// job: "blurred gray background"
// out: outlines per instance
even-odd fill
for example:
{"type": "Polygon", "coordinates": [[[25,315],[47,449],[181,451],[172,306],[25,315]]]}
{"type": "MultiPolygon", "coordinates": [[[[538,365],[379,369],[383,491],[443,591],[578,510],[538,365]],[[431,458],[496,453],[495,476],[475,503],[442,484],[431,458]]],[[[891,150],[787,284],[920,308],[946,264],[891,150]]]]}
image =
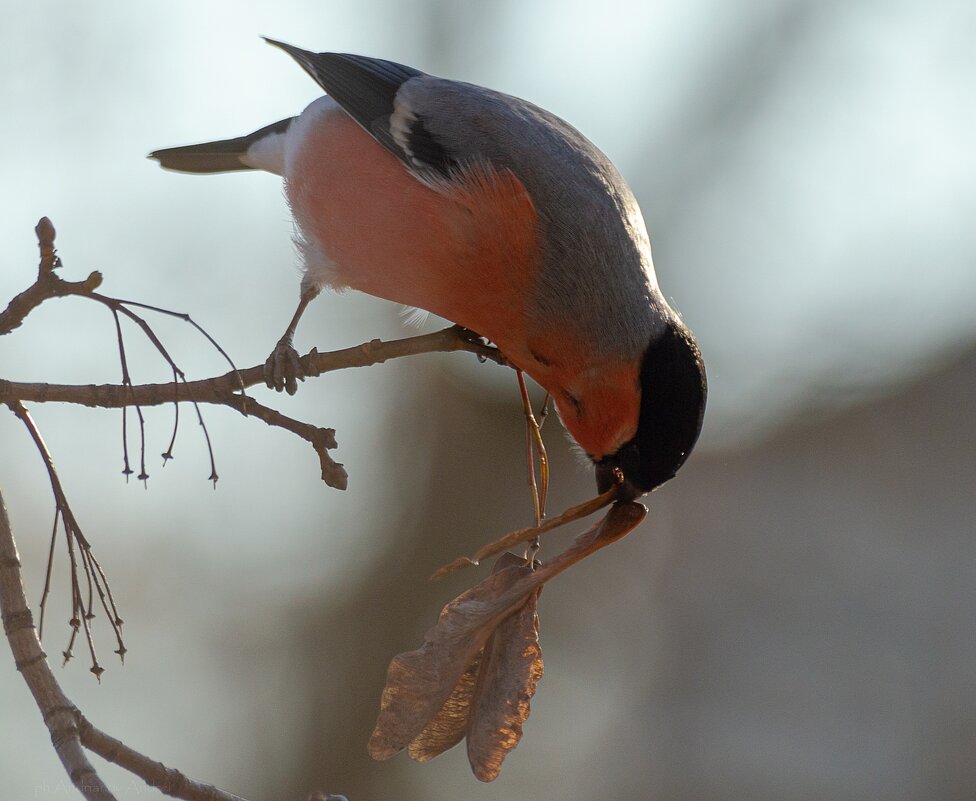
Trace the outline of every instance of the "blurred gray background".
{"type": "MultiPolygon", "coordinates": [[[[970,2],[773,0],[660,2],[388,2],[284,0],[254,10],[235,2],[5,3],[0,68],[0,304],[31,283],[37,261],[33,227],[42,214],[55,221],[67,279],[103,270],[105,292],[192,313],[245,367],[263,361],[294,309],[298,280],[288,212],[277,179],[260,173],[201,178],[165,174],[143,156],[158,147],[241,134],[300,111],[318,92],[299,67],[258,40],[261,33],[314,49],[369,53],[521,95],[569,119],[612,157],[633,186],[649,224],[660,282],[700,338],[710,376],[710,404],[700,447],[678,478],[648,499],[650,519],[636,532],[547,587],[540,606],[545,670],[523,741],[493,785],[479,785],[458,748],[428,764],[370,762],[365,750],[390,656],[417,646],[441,604],[482,574],[429,584],[432,569],[529,519],[521,413],[513,375],[465,354],[421,357],[307,382],[294,399],[254,393],[289,415],[335,428],[351,486],[342,494],[319,482],[316,458],[303,442],[225,409],[204,409],[222,480],[211,490],[203,438],[186,408],[173,464],[158,464],[169,437],[170,409],[147,410],[149,490],[122,478],[119,412],[33,405],[79,519],[115,584],[131,649],[124,669],[112,662],[110,632],[97,630],[107,672],[96,686],[82,655],[58,676],[93,722],[164,763],[250,798],[301,798],[315,787],[363,799],[846,800],[950,801],[976,798],[976,535],[976,314],[976,5],[970,2]]],[[[118,381],[111,316],[71,298],[47,304],[0,344],[0,378],[71,383],[118,381]]],[[[6,649],[0,648],[0,797],[72,798],[42,723],[6,649]]],[[[16,531],[32,600],[39,598],[53,507],[43,467],[18,421],[0,414],[0,482],[16,531]]],[[[298,332],[298,349],[342,347],[408,333],[392,304],[351,294],[317,299],[298,332]]],[[[546,431],[553,463],[553,511],[591,495],[592,479],[553,420],[546,431]]],[[[222,361],[188,325],[159,319],[157,330],[191,379],[224,371],[222,361]]],[[[166,369],[132,330],[128,336],[135,381],[166,380],[166,369]]],[[[58,654],[68,631],[63,593],[54,598],[45,648],[58,654]]],[[[134,779],[104,768],[120,798],[147,797],[134,779]]],[[[543,555],[568,543],[569,532],[554,535],[543,555]]],[[[55,579],[67,579],[61,551],[55,579]]]]}

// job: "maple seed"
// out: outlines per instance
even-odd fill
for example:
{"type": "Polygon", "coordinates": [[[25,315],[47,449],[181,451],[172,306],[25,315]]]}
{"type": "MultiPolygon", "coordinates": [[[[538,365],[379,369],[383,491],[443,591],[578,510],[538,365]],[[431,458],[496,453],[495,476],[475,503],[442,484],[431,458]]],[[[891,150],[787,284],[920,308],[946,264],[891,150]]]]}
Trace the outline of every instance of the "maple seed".
{"type": "Polygon", "coordinates": [[[468,757],[476,777],[489,782],[498,776],[504,757],[518,744],[529,709],[529,702],[543,671],[538,639],[537,599],[543,585],[568,567],[629,533],[646,517],[646,509],[637,503],[615,503],[604,518],[578,537],[569,548],[545,564],[530,566],[526,560],[508,553],[501,557],[488,577],[447,604],[418,650],[397,654],[390,663],[377,721],[367,748],[374,759],[386,760],[404,749],[417,761],[428,761],[467,737],[468,757]]]}
{"type": "MultiPolygon", "coordinates": [[[[460,677],[442,707],[407,747],[408,756],[418,761],[429,761],[466,738],[469,761],[476,776],[483,781],[490,781],[498,776],[502,761],[521,739],[522,726],[529,714],[529,703],[543,670],[538,638],[537,602],[540,589],[530,594],[521,607],[500,623],[460,677]]],[[[528,568],[528,561],[506,552],[494,565],[493,574],[508,568],[528,568]]]]}
{"type": "Polygon", "coordinates": [[[422,648],[396,655],[389,666],[386,686],[382,693],[380,715],[367,747],[373,759],[388,759],[405,748],[420,735],[445,705],[459,681],[472,664],[499,623],[524,603],[527,593],[511,593],[519,580],[532,572],[530,567],[511,565],[502,568],[456,598],[444,607],[436,624],[426,634],[422,648]]]}
{"type": "Polygon", "coordinates": [[[522,736],[522,726],[530,714],[530,701],[543,674],[542,654],[538,639],[539,633],[537,607],[541,587],[530,595],[525,605],[501,623],[485,646],[466,734],[468,759],[475,776],[482,781],[492,781],[499,775],[503,760],[518,744],[522,736]]]}

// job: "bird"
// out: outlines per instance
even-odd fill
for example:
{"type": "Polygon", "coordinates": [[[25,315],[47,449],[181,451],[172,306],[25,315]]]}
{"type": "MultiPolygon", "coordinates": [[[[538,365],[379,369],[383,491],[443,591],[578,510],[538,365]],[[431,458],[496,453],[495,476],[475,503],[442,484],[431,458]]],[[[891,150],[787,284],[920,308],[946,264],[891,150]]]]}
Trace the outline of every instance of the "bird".
{"type": "Polygon", "coordinates": [[[616,488],[616,500],[634,500],[671,479],[691,453],[702,427],[708,387],[703,358],[695,336],[662,294],[653,265],[649,236],[635,196],[609,158],[569,123],[529,101],[470,83],[441,78],[392,61],[345,53],[316,53],[267,37],[265,41],[289,54],[326,92],[298,114],[240,137],[153,151],[150,155],[165,169],[194,174],[259,169],[281,176],[295,225],[295,241],[303,266],[299,305],[264,368],[267,386],[293,394],[303,373],[292,341],[300,318],[321,289],[352,289],[439,315],[494,343],[510,364],[528,374],[550,394],[564,427],[593,464],[598,492],[616,488]]]}

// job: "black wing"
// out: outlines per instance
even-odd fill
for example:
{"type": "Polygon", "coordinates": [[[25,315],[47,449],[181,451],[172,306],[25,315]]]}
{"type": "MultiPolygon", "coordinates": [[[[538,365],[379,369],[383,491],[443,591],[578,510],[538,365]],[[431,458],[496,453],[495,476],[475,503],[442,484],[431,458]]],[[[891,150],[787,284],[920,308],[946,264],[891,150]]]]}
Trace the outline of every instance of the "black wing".
{"type": "Polygon", "coordinates": [[[422,173],[432,172],[448,178],[457,164],[455,159],[424,125],[423,117],[412,111],[404,120],[409,126],[397,141],[391,129],[391,117],[394,113],[396,95],[405,82],[427,74],[413,68],[390,61],[350,54],[330,53],[314,53],[266,37],[267,42],[282,49],[294,58],[333,99],[365,130],[409,167],[422,173]]]}

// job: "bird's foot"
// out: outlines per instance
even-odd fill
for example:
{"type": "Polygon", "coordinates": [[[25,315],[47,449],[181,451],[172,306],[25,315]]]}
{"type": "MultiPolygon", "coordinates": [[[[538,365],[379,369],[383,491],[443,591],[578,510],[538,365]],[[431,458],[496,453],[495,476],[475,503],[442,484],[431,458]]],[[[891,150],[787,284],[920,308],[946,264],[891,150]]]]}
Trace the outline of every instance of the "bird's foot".
{"type": "Polygon", "coordinates": [[[461,339],[471,343],[482,344],[486,344],[489,342],[483,336],[474,331],[456,323],[453,328],[461,339]]]}
{"type": "Polygon", "coordinates": [[[455,324],[454,328],[459,338],[466,342],[484,348],[481,352],[476,354],[480,362],[486,362],[489,358],[493,361],[503,366],[509,366],[511,364],[501,351],[485,337],[470,329],[460,325],[455,324]]]}
{"type": "Polygon", "coordinates": [[[284,390],[290,395],[294,395],[297,391],[297,384],[298,380],[304,381],[306,376],[301,364],[299,356],[293,345],[290,337],[284,337],[279,341],[271,354],[265,362],[264,371],[265,382],[268,387],[280,392],[284,390]]]}

